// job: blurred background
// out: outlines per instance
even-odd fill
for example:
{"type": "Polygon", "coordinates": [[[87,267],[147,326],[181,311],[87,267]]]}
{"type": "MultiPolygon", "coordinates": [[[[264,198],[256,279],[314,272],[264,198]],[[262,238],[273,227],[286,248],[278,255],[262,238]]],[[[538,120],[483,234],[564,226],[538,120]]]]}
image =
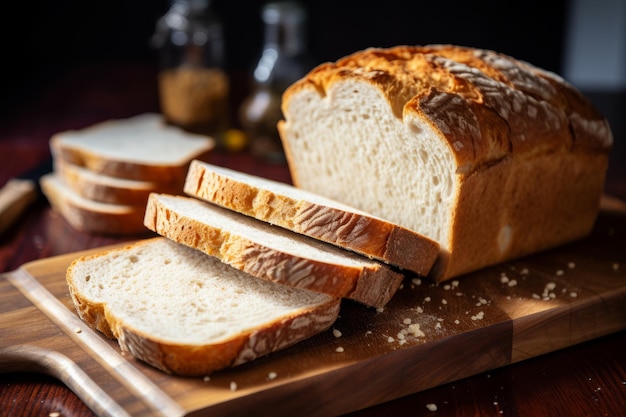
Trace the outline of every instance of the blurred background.
{"type": "MultiPolygon", "coordinates": [[[[403,44],[451,43],[498,50],[563,75],[583,90],[596,91],[600,90],[623,91],[626,87],[626,0],[616,0],[409,1],[387,0],[373,3],[354,0],[303,0],[308,13],[308,50],[318,63],[339,58],[354,51],[372,46],[382,47],[403,44]]],[[[118,63],[151,66],[157,64],[156,51],[149,46],[157,19],[167,11],[170,2],[163,0],[50,0],[4,3],[0,28],[3,56],[2,117],[6,117],[15,109],[51,84],[70,73],[79,75],[81,68],[118,63]]],[[[260,17],[261,1],[212,0],[210,5],[223,21],[228,71],[234,74],[247,74],[253,70],[262,49],[263,29],[260,17]]]]}

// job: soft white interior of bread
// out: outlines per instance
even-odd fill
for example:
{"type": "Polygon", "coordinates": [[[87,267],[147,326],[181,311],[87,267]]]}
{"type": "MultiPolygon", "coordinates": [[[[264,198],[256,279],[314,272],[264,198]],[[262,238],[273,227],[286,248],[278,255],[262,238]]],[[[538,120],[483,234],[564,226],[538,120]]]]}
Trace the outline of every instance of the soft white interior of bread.
{"type": "Polygon", "coordinates": [[[366,258],[353,253],[286,230],[214,205],[191,198],[169,196],[164,194],[151,196],[160,201],[164,206],[177,214],[211,226],[229,234],[239,236],[245,239],[279,251],[288,253],[295,256],[332,264],[332,263],[357,267],[370,266],[374,263],[366,258]]]}
{"type": "Polygon", "coordinates": [[[72,282],[76,292],[93,304],[103,303],[117,322],[139,334],[150,335],[150,339],[177,344],[202,345],[219,342],[282,318],[297,314],[307,309],[332,301],[332,297],[324,294],[290,287],[254,278],[198,251],[165,239],[156,239],[148,244],[137,245],[125,250],[115,251],[78,263],[73,267],[72,282]]]}
{"type": "Polygon", "coordinates": [[[457,195],[456,162],[445,140],[427,123],[413,116],[403,119],[401,115],[395,115],[381,92],[367,83],[349,80],[334,83],[323,98],[315,89],[303,89],[289,99],[285,131],[288,138],[289,155],[297,169],[295,181],[299,187],[355,206],[360,209],[420,233],[438,242],[444,247],[449,240],[452,213],[448,211],[457,195]]]}
{"type": "Polygon", "coordinates": [[[65,146],[82,148],[90,152],[115,159],[138,161],[156,165],[158,164],[179,163],[188,159],[212,146],[213,140],[208,137],[188,133],[176,127],[166,125],[159,114],[147,113],[125,119],[107,121],[82,130],[63,132],[58,136],[65,146]]]}

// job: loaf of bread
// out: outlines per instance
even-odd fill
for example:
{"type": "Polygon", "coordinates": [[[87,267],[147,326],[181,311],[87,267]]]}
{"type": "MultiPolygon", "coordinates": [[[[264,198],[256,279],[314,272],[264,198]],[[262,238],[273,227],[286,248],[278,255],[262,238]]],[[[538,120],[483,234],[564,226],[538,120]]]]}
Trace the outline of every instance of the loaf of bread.
{"type": "Polygon", "coordinates": [[[183,191],[190,195],[255,218],[293,231],[361,254],[418,274],[423,276],[428,274],[436,259],[439,251],[438,244],[430,239],[397,225],[313,193],[282,183],[194,160],[190,166],[183,191]]]}
{"type": "Polygon", "coordinates": [[[443,280],[514,258],[560,245],[585,236],[589,233],[597,215],[613,138],[607,121],[580,92],[557,75],[497,52],[449,45],[403,46],[386,49],[369,49],[355,53],[336,62],[320,65],[285,91],[282,104],[284,119],[278,125],[295,186],[355,207],[429,237],[440,244],[440,255],[429,276],[436,280],[443,280]]]}
{"type": "Polygon", "coordinates": [[[340,306],[340,299],[323,294],[264,281],[250,276],[198,251],[163,238],[155,238],[141,241],[123,248],[106,251],[74,260],[67,270],[67,281],[70,294],[80,318],[92,327],[112,338],[116,338],[122,350],[129,352],[137,358],[167,373],[192,376],[207,375],[217,370],[242,364],[263,355],[283,349],[329,328],[336,320],[340,306]]]}
{"type": "Polygon", "coordinates": [[[216,144],[213,138],[189,133],[179,128],[165,124],[162,115],[147,113],[125,119],[105,121],[84,129],[58,133],[51,138],[50,145],[53,157],[88,169],[93,172],[109,176],[141,181],[153,181],[162,184],[168,183],[182,187],[190,161],[194,159],[205,159],[216,144]]]}
{"type": "Polygon", "coordinates": [[[326,243],[306,237],[235,212],[194,198],[161,194],[151,194],[146,207],[144,224],[148,229],[172,240],[216,257],[228,264],[258,278],[296,287],[322,292],[337,297],[348,298],[369,306],[382,307],[392,298],[402,282],[403,275],[378,262],[326,243]]]}

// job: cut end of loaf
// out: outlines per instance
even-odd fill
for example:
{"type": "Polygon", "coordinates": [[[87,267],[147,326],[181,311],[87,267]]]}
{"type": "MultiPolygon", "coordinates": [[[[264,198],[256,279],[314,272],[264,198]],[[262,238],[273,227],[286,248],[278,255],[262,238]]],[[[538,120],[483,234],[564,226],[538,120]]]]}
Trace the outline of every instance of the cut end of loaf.
{"type": "Polygon", "coordinates": [[[407,115],[405,119],[399,118],[394,114],[384,93],[367,81],[336,81],[322,98],[315,89],[302,90],[288,101],[289,117],[281,127],[295,184],[299,187],[354,206],[359,209],[408,228],[438,242],[448,241],[450,219],[444,208],[452,204],[457,195],[456,162],[453,152],[433,125],[412,115],[407,115]]]}

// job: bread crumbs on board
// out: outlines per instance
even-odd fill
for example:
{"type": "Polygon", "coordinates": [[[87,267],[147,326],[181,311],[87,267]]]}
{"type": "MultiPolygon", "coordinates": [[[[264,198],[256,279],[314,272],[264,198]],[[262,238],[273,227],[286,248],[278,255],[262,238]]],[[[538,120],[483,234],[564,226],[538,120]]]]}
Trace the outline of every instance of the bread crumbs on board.
{"type": "Polygon", "coordinates": [[[485,312],[481,311],[476,314],[477,315],[472,315],[471,318],[471,320],[475,321],[478,320],[482,320],[484,317],[484,313],[485,312]]]}

